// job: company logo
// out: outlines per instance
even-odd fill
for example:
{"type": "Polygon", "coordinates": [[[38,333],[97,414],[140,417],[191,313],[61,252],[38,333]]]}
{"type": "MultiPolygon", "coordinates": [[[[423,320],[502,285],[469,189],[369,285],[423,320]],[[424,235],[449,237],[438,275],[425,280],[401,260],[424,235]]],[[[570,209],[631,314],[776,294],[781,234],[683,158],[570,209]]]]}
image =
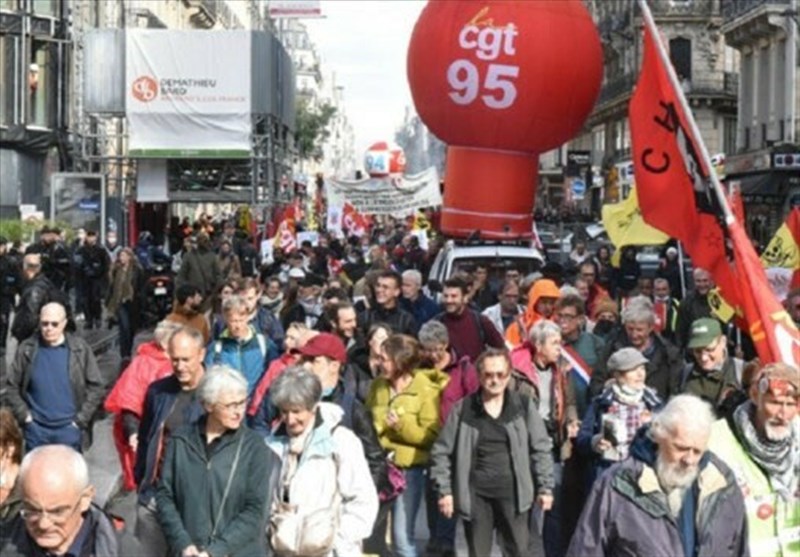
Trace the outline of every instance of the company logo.
{"type": "Polygon", "coordinates": [[[142,102],[149,102],[155,99],[158,93],[158,84],[156,80],[149,76],[141,76],[133,82],[131,90],[133,97],[142,102]]]}

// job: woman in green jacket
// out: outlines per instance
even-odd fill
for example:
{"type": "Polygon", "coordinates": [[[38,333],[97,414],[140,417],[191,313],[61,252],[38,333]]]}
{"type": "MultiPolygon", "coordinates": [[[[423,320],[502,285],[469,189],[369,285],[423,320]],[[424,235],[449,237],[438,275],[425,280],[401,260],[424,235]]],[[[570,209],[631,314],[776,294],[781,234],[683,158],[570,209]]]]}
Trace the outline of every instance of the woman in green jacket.
{"type": "Polygon", "coordinates": [[[198,387],[198,396],[207,413],[196,423],[177,430],[168,443],[161,478],[156,497],[159,520],[173,555],[207,557],[247,557],[263,554],[268,493],[266,488],[268,450],[262,438],[243,424],[247,400],[247,381],[240,373],[226,366],[214,366],[206,372],[198,387]]]}
{"type": "Polygon", "coordinates": [[[424,492],[425,482],[424,472],[429,460],[429,452],[439,432],[439,400],[441,391],[447,383],[448,376],[441,371],[429,369],[418,369],[421,358],[419,343],[412,337],[405,335],[392,335],[383,343],[380,361],[382,376],[373,380],[367,400],[381,445],[393,456],[394,464],[405,472],[406,488],[402,495],[394,500],[392,508],[393,539],[395,554],[399,557],[417,557],[414,532],[416,517],[424,492]]]}

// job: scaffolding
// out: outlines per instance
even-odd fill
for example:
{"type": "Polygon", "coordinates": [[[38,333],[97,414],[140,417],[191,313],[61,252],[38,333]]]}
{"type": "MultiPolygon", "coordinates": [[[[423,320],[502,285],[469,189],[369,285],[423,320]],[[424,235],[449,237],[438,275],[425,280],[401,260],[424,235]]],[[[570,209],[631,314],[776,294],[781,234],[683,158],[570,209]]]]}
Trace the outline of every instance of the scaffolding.
{"type": "MultiPolygon", "coordinates": [[[[74,83],[72,141],[75,152],[75,169],[82,172],[103,173],[106,177],[108,199],[116,199],[119,206],[118,224],[124,231],[128,222],[129,201],[135,198],[135,186],[137,178],[137,159],[127,156],[128,134],[124,108],[124,90],[120,91],[123,102],[100,110],[86,104],[87,80],[91,73],[87,67],[87,35],[98,28],[123,30],[133,27],[167,28],[166,24],[148,9],[124,0],[110,0],[106,2],[81,1],[75,2],[71,30],[74,43],[72,75],[74,83]]],[[[266,215],[278,200],[280,179],[291,175],[291,158],[293,154],[293,136],[288,124],[275,114],[255,113],[251,115],[251,146],[249,159],[167,159],[168,203],[185,202],[232,203],[249,205],[257,214],[266,215]]],[[[266,29],[271,25],[269,20],[253,16],[254,25],[266,29]]],[[[188,5],[203,10],[212,4],[194,1],[188,5]]]]}

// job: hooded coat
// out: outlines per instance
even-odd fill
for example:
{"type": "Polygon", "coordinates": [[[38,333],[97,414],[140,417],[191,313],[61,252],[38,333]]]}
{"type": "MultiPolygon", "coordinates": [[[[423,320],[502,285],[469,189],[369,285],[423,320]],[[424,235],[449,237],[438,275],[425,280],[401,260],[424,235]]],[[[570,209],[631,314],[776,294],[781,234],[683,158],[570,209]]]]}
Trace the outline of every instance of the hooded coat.
{"type": "Polygon", "coordinates": [[[535,308],[539,300],[544,297],[558,299],[561,295],[559,288],[554,281],[547,279],[539,279],[531,287],[528,293],[528,300],[526,309],[523,315],[519,317],[506,329],[505,336],[506,341],[513,347],[517,347],[527,340],[530,329],[536,322],[547,317],[538,313],[535,308]]]}

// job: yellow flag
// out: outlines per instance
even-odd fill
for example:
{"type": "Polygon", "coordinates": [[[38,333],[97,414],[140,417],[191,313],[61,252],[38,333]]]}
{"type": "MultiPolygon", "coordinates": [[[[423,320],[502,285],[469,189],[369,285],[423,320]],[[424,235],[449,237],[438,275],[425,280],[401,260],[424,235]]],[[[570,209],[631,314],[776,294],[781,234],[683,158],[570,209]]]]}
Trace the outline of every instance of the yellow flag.
{"type": "Polygon", "coordinates": [[[669,239],[668,235],[650,226],[643,220],[638,203],[635,187],[626,199],[616,204],[607,204],[602,207],[602,221],[609,238],[616,249],[612,263],[617,266],[622,247],[629,245],[658,245],[663,244],[669,239]]]}
{"type": "Polygon", "coordinates": [[[712,315],[724,323],[726,323],[732,319],[735,314],[735,308],[727,303],[721,295],[718,286],[708,292],[708,300],[712,315]]]}
{"type": "Polygon", "coordinates": [[[780,268],[795,269],[800,268],[800,251],[786,222],[778,230],[773,237],[762,255],[761,260],[765,268],[780,268]]]}
{"type": "Polygon", "coordinates": [[[418,210],[415,215],[412,230],[430,230],[431,226],[430,223],[425,215],[422,211],[418,210]]]}

